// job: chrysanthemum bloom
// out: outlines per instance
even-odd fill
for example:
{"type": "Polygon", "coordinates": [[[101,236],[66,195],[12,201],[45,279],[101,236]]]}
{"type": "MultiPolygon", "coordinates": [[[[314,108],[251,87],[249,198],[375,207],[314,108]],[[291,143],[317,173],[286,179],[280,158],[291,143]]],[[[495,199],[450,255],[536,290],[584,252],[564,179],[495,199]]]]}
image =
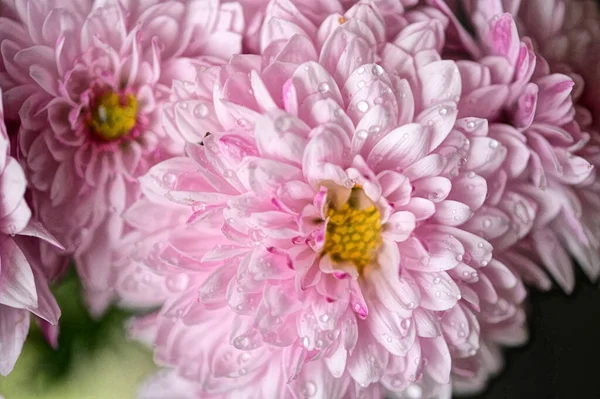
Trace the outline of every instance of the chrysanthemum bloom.
{"type": "Polygon", "coordinates": [[[39,264],[40,259],[32,250],[32,241],[41,238],[57,244],[37,223],[30,223],[31,212],[24,198],[26,187],[25,175],[17,161],[10,154],[9,138],[3,121],[4,117],[2,103],[0,102],[0,277],[0,374],[4,376],[11,372],[20,353],[29,329],[31,312],[40,318],[43,332],[52,344],[56,343],[56,330],[50,325],[56,325],[60,314],[58,306],[48,287],[47,279],[39,264]]]}
{"type": "Polygon", "coordinates": [[[531,37],[536,48],[548,62],[554,71],[571,75],[577,84],[574,92],[576,101],[588,109],[578,109],[579,112],[585,114],[587,118],[593,118],[596,129],[600,127],[600,58],[600,7],[596,1],[590,0],[553,0],[546,2],[542,0],[520,2],[518,9],[514,10],[519,28],[531,37]],[[587,110],[592,111],[592,116],[587,110]]]}
{"type": "MultiPolygon", "coordinates": [[[[459,111],[489,119],[491,123],[489,130],[490,136],[512,150],[508,155],[474,169],[488,180],[490,193],[484,205],[473,218],[470,229],[481,231],[501,254],[499,258],[518,271],[524,279],[546,289],[550,286],[549,280],[538,268],[536,263],[544,266],[562,288],[568,292],[573,289],[574,276],[569,253],[577,259],[590,278],[595,279],[600,271],[597,212],[590,216],[582,211],[582,202],[577,193],[581,187],[595,187],[595,171],[589,157],[585,155],[589,134],[583,130],[578,122],[571,95],[575,83],[569,76],[551,71],[543,58],[535,52],[528,38],[520,39],[515,22],[509,13],[498,14],[499,2],[482,2],[476,3],[470,15],[477,32],[477,40],[469,36],[454,18],[452,29],[462,32],[455,37],[462,39],[463,53],[458,63],[463,79],[463,95],[459,111]]],[[[436,1],[437,6],[450,15],[445,3],[436,1]]]]}
{"type": "MultiPolygon", "coordinates": [[[[21,126],[18,143],[26,174],[31,185],[35,216],[67,247],[67,254],[73,254],[79,272],[88,289],[87,293],[93,310],[101,311],[109,299],[118,275],[115,271],[129,263],[122,260],[128,248],[123,237],[133,229],[124,223],[120,213],[140,194],[136,179],[158,161],[182,151],[182,145],[165,135],[160,122],[161,103],[166,99],[173,79],[194,79],[197,68],[240,51],[243,16],[240,4],[198,0],[188,1],[59,1],[33,0],[26,2],[3,2],[3,14],[9,16],[0,20],[3,33],[1,47],[2,59],[0,83],[5,90],[4,99],[11,115],[19,115],[21,126]]],[[[193,119],[201,118],[207,110],[198,106],[185,115],[193,119]]]]}
{"type": "MultiPolygon", "coordinates": [[[[392,42],[386,42],[386,25],[374,4],[362,1],[344,14],[330,14],[319,27],[309,25],[301,12],[289,12],[289,2],[271,2],[262,31],[262,56],[237,55],[225,66],[207,68],[193,84],[175,82],[177,100],[165,107],[167,133],[185,137],[187,157],[176,157],[154,166],[141,180],[147,196],[126,214],[131,223],[149,226],[143,215],[158,215],[163,230],[147,238],[153,245],[145,261],[159,276],[177,276],[178,295],[171,295],[162,310],[131,325],[132,333],[154,344],[158,363],[172,367],[145,386],[142,397],[243,398],[305,397],[332,398],[380,398],[387,389],[400,394],[449,393],[451,358],[476,357],[480,343],[479,308],[487,315],[486,324],[516,316],[522,296],[506,294],[523,288],[508,268],[492,258],[488,241],[460,227],[479,209],[487,194],[486,181],[474,171],[462,172],[463,166],[484,164],[487,158],[507,153],[504,146],[483,136],[476,151],[469,151],[471,119],[457,119],[461,90],[460,72],[454,62],[439,59],[444,38],[441,22],[410,23],[392,42]],[[185,116],[194,107],[204,107],[207,115],[191,124],[185,116]]],[[[494,328],[488,328],[490,340],[494,341],[494,328]]],[[[475,132],[484,134],[484,125],[475,132]]]]}
{"type": "MultiPolygon", "coordinates": [[[[573,256],[588,270],[594,270],[593,263],[598,264],[598,252],[600,236],[600,205],[597,199],[600,194],[600,186],[596,177],[600,160],[600,8],[596,1],[560,0],[543,3],[535,0],[521,3],[516,13],[518,26],[531,36],[535,47],[547,61],[552,71],[564,73],[572,78],[575,84],[571,94],[575,108],[575,118],[581,127],[589,136],[589,142],[577,153],[591,162],[595,167],[595,171],[589,176],[588,181],[575,189],[576,198],[580,205],[576,205],[576,210],[586,234],[583,240],[581,234],[573,235],[569,231],[560,237],[567,242],[573,256]],[[591,241],[593,245],[586,245],[586,241],[591,241]]],[[[594,279],[594,273],[587,272],[594,279]]]]}

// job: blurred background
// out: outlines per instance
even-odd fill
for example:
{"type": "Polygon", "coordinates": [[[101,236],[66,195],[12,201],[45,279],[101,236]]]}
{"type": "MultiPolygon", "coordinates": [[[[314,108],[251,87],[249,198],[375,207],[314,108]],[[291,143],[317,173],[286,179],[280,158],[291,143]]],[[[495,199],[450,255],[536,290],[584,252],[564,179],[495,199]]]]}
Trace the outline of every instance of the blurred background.
{"type": "MultiPolygon", "coordinates": [[[[47,346],[38,330],[33,328],[14,372],[7,378],[0,377],[0,392],[7,399],[134,399],[137,385],[155,369],[150,351],[142,346],[126,339],[123,324],[129,315],[114,308],[99,321],[92,320],[87,314],[81,300],[79,283],[74,275],[70,275],[54,290],[63,311],[59,348],[56,352],[47,346]]],[[[491,384],[487,391],[472,399],[600,399],[600,290],[579,274],[577,289],[569,298],[557,290],[546,293],[533,293],[529,299],[531,342],[524,347],[512,349],[506,352],[506,369],[491,384]]]]}

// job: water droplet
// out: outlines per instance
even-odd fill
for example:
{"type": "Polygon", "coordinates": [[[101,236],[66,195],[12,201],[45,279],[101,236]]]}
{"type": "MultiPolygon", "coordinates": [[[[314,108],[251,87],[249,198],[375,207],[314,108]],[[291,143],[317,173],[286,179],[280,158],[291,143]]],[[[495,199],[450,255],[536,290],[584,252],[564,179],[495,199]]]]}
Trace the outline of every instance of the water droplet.
{"type": "Polygon", "coordinates": [[[482,248],[484,247],[484,243],[483,242],[479,242],[477,245],[478,248],[482,248]]]}
{"type": "Polygon", "coordinates": [[[172,188],[174,187],[176,182],[177,182],[177,177],[175,174],[171,173],[165,173],[163,176],[162,180],[165,186],[172,188]]]}
{"type": "Polygon", "coordinates": [[[242,365],[242,364],[246,363],[250,360],[251,356],[252,355],[248,352],[244,352],[238,356],[238,364],[242,365]]]}
{"type": "Polygon", "coordinates": [[[447,115],[448,111],[447,108],[443,107],[441,107],[438,112],[441,116],[443,116],[447,115]]]}
{"type": "Polygon", "coordinates": [[[414,309],[416,307],[416,303],[414,302],[409,302],[407,305],[408,309],[414,309]]]}
{"type": "Polygon", "coordinates": [[[468,352],[469,356],[475,356],[477,352],[477,350],[473,348],[471,348],[468,352]]]}
{"type": "Polygon", "coordinates": [[[326,82],[321,82],[318,87],[319,92],[322,94],[327,93],[330,89],[330,87],[328,83],[326,82]]]}
{"type": "Polygon", "coordinates": [[[493,149],[494,149],[498,148],[499,144],[500,143],[496,140],[492,139],[489,142],[489,147],[493,149]]]}
{"type": "Polygon", "coordinates": [[[351,179],[347,179],[344,183],[344,185],[346,188],[350,188],[354,187],[355,182],[351,179]]]}
{"type": "Polygon", "coordinates": [[[488,261],[486,260],[482,260],[480,263],[481,266],[484,267],[488,265],[488,261]]]}
{"type": "Polygon", "coordinates": [[[362,100],[358,102],[356,106],[359,111],[365,113],[363,112],[367,112],[369,108],[369,106],[367,102],[363,100],[362,100]]]}
{"type": "Polygon", "coordinates": [[[305,398],[310,398],[315,396],[317,392],[317,387],[315,383],[311,381],[307,381],[302,389],[301,395],[302,393],[304,399],[305,398]]]}
{"type": "Polygon", "coordinates": [[[264,240],[265,236],[264,232],[261,229],[255,228],[249,231],[248,235],[249,239],[253,242],[258,243],[264,240]]]}
{"type": "Polygon", "coordinates": [[[466,335],[465,331],[461,330],[458,333],[458,337],[460,338],[464,338],[466,335]]]}
{"type": "Polygon", "coordinates": [[[492,224],[492,222],[490,218],[487,218],[483,220],[482,225],[485,228],[490,228],[492,224]]]}
{"type": "Polygon", "coordinates": [[[283,132],[289,129],[291,122],[290,124],[290,119],[286,116],[281,116],[275,120],[274,125],[275,129],[279,132],[283,132]]]}
{"type": "Polygon", "coordinates": [[[360,67],[357,69],[357,73],[359,74],[363,74],[365,70],[365,68],[364,67],[360,67]]]}
{"type": "Polygon", "coordinates": [[[241,375],[245,375],[247,373],[247,369],[246,368],[242,368],[239,370],[239,374],[241,375]]]}
{"type": "Polygon", "coordinates": [[[429,126],[433,126],[434,123],[433,120],[428,120],[427,125],[429,126]]]}
{"type": "Polygon", "coordinates": [[[248,348],[250,341],[248,337],[242,335],[234,339],[233,345],[238,349],[244,349],[248,348]]]}
{"type": "Polygon", "coordinates": [[[475,126],[475,122],[471,121],[468,121],[467,124],[467,128],[469,129],[473,129],[475,126]]]}
{"type": "Polygon", "coordinates": [[[206,105],[204,104],[199,104],[194,107],[193,114],[196,118],[201,118],[206,117],[208,113],[208,109],[206,105]]]}
{"type": "Polygon", "coordinates": [[[235,173],[235,172],[229,169],[223,172],[223,175],[226,177],[233,177],[235,173]]]}
{"type": "Polygon", "coordinates": [[[462,262],[463,258],[463,255],[461,254],[457,254],[455,258],[458,262],[462,262]]]}
{"type": "Polygon", "coordinates": [[[358,80],[357,86],[359,89],[364,87],[366,83],[365,82],[364,80],[360,80],[359,82],[358,80]]]}
{"type": "Polygon", "coordinates": [[[324,344],[324,342],[322,340],[318,339],[317,341],[316,339],[315,346],[318,348],[322,348],[324,344]]]}
{"type": "Polygon", "coordinates": [[[410,328],[411,324],[411,320],[408,318],[406,318],[402,320],[400,324],[403,329],[408,330],[410,328]]]}
{"type": "Polygon", "coordinates": [[[368,136],[368,132],[364,130],[361,130],[357,132],[357,138],[359,138],[361,140],[365,140],[368,136]]]}
{"type": "Polygon", "coordinates": [[[530,218],[525,205],[522,201],[518,201],[514,206],[513,210],[518,219],[525,224],[527,224],[530,222],[530,218]]]}
{"type": "Polygon", "coordinates": [[[405,393],[406,391],[407,398],[412,399],[421,399],[422,397],[422,389],[419,385],[413,384],[408,387],[407,387],[405,393]]]}
{"type": "Polygon", "coordinates": [[[302,345],[306,348],[308,348],[310,343],[308,337],[303,337],[302,340],[302,345]]]}
{"type": "Polygon", "coordinates": [[[398,388],[402,386],[403,381],[399,378],[395,378],[392,382],[392,386],[395,388],[398,388]]]}
{"type": "Polygon", "coordinates": [[[189,281],[188,275],[184,273],[180,273],[175,275],[169,276],[166,281],[166,285],[169,290],[173,292],[178,292],[182,291],[186,289],[189,281]]]}
{"type": "Polygon", "coordinates": [[[473,272],[469,275],[473,278],[478,278],[478,274],[477,272],[473,272]]]}
{"type": "Polygon", "coordinates": [[[371,70],[372,74],[378,76],[382,75],[384,71],[382,67],[378,65],[374,65],[371,70]]]}
{"type": "MultiPolygon", "coordinates": [[[[439,277],[435,277],[433,280],[434,284],[439,284],[441,282],[441,278],[439,277]]],[[[436,293],[436,297],[437,295],[439,293],[436,293]]]]}
{"type": "Polygon", "coordinates": [[[178,103],[178,106],[183,109],[187,109],[188,107],[188,106],[187,102],[182,102],[178,103]]]}
{"type": "Polygon", "coordinates": [[[320,316],[320,320],[324,323],[328,322],[330,318],[329,314],[326,313],[320,316]]]}

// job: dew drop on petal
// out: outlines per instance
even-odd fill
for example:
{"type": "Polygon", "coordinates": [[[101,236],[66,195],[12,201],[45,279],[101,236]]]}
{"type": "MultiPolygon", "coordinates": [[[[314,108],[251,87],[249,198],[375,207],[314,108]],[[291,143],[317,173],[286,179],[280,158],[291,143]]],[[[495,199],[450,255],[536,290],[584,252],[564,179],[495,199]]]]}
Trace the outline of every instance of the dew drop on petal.
{"type": "Polygon", "coordinates": [[[171,173],[165,173],[162,179],[165,186],[172,188],[174,187],[176,182],[177,182],[177,177],[175,174],[171,173]]]}
{"type": "Polygon", "coordinates": [[[384,71],[382,67],[378,65],[374,65],[372,68],[372,74],[378,76],[382,75],[384,71]]]}
{"type": "Polygon", "coordinates": [[[410,328],[411,324],[411,320],[408,318],[406,318],[402,320],[400,324],[403,329],[408,330],[410,328]]]}
{"type": "Polygon", "coordinates": [[[489,147],[493,149],[494,149],[498,148],[499,144],[499,142],[493,139],[489,141],[489,147]]]}
{"type": "Polygon", "coordinates": [[[204,104],[199,104],[195,106],[193,112],[194,117],[198,118],[202,118],[207,116],[208,112],[208,109],[206,105],[204,104]]]}
{"type": "Polygon", "coordinates": [[[448,111],[447,108],[443,107],[441,107],[438,112],[439,112],[440,115],[443,116],[447,115],[448,111]]]}
{"type": "Polygon", "coordinates": [[[369,107],[368,103],[366,101],[362,100],[358,102],[357,105],[356,104],[358,110],[363,113],[368,111],[369,107]]]}
{"type": "Polygon", "coordinates": [[[302,345],[306,348],[308,348],[310,343],[308,337],[303,337],[302,340],[302,345]]]}
{"type": "MultiPolygon", "coordinates": [[[[421,399],[422,397],[422,389],[419,385],[413,384],[408,387],[407,388],[405,392],[408,399],[421,399]]],[[[413,375],[413,379],[416,380],[416,377],[415,379],[413,375]]]]}
{"type": "Polygon", "coordinates": [[[330,89],[330,87],[328,83],[326,82],[322,82],[318,85],[318,89],[321,94],[327,93],[330,89]]]}
{"type": "Polygon", "coordinates": [[[364,80],[361,80],[357,82],[357,86],[359,89],[364,87],[366,83],[365,82],[364,80]]]}
{"type": "Polygon", "coordinates": [[[307,381],[304,386],[301,393],[303,398],[309,398],[314,397],[317,393],[317,387],[315,383],[311,381],[307,381]]]}
{"type": "Polygon", "coordinates": [[[359,138],[361,140],[365,140],[368,136],[368,132],[364,130],[361,130],[357,132],[357,138],[359,138]]]}
{"type": "Polygon", "coordinates": [[[265,236],[264,232],[260,229],[256,228],[249,230],[248,236],[251,241],[256,243],[260,242],[264,240],[265,236]]]}

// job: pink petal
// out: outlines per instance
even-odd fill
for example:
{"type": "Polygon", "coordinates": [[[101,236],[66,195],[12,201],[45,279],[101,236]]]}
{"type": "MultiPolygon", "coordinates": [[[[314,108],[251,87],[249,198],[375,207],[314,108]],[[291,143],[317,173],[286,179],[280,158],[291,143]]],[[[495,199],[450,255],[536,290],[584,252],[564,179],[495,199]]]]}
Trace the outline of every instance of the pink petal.
{"type": "Polygon", "coordinates": [[[423,357],[428,359],[427,372],[431,377],[432,379],[441,384],[446,384],[450,382],[451,359],[449,349],[444,337],[438,337],[434,338],[422,338],[420,341],[423,357]]]}
{"type": "Polygon", "coordinates": [[[0,346],[0,374],[6,376],[12,371],[17,359],[20,354],[29,329],[30,319],[28,311],[0,305],[0,335],[2,338],[2,343],[0,346]]]}
{"type": "Polygon", "coordinates": [[[421,301],[420,306],[426,309],[437,311],[446,310],[454,306],[460,297],[460,291],[452,279],[445,272],[429,273],[425,273],[411,272],[421,292],[421,301]]]}
{"type": "Polygon", "coordinates": [[[17,308],[35,308],[38,304],[38,299],[34,276],[28,261],[23,253],[12,238],[5,238],[0,244],[0,253],[2,253],[0,275],[0,286],[3,288],[0,291],[0,303],[9,306],[17,308]]]}
{"type": "Polygon", "coordinates": [[[461,95],[461,79],[459,71],[456,65],[453,61],[445,60],[433,62],[418,70],[417,73],[422,84],[422,96],[423,106],[426,107],[439,103],[441,99],[454,99],[461,95]]]}
{"type": "Polygon", "coordinates": [[[417,124],[410,124],[399,127],[388,134],[377,143],[368,156],[368,163],[374,171],[402,169],[410,165],[419,160],[427,154],[428,149],[429,135],[427,131],[423,129],[421,125],[417,124]]]}
{"type": "Polygon", "coordinates": [[[393,214],[388,220],[385,225],[385,237],[386,237],[394,241],[399,242],[406,240],[410,235],[414,229],[416,225],[416,220],[414,214],[409,212],[401,211],[393,214]]]}

